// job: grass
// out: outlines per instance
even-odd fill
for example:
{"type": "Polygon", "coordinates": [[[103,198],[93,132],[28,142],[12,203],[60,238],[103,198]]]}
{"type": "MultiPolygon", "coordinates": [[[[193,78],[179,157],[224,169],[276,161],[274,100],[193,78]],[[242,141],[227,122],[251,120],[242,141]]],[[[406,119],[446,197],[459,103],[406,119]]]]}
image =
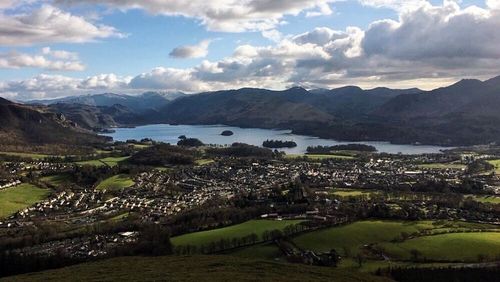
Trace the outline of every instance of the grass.
{"type": "Polygon", "coordinates": [[[301,223],[301,220],[286,220],[282,221],[268,220],[252,220],[244,223],[227,227],[206,231],[197,232],[179,236],[171,238],[172,244],[175,245],[192,245],[199,246],[218,241],[221,239],[227,239],[240,238],[255,233],[260,237],[264,232],[278,229],[283,230],[286,226],[301,223]]]}
{"type": "Polygon", "coordinates": [[[195,161],[196,165],[201,166],[209,164],[216,162],[215,161],[211,159],[200,159],[195,161]]]}
{"type": "Polygon", "coordinates": [[[235,256],[243,258],[262,259],[273,260],[282,257],[283,255],[280,249],[273,243],[264,243],[266,244],[261,244],[244,248],[231,252],[229,255],[235,256]]]}
{"type": "Polygon", "coordinates": [[[83,166],[83,165],[98,166],[108,166],[113,167],[118,165],[118,163],[125,161],[131,157],[129,156],[125,156],[127,157],[108,157],[96,160],[92,160],[77,162],[76,164],[83,166]]]}
{"type": "Polygon", "coordinates": [[[475,201],[483,203],[498,204],[500,204],[500,198],[499,196],[487,195],[468,195],[465,197],[472,197],[475,201]]]}
{"type": "Polygon", "coordinates": [[[33,205],[38,202],[44,199],[48,196],[49,192],[48,190],[39,188],[33,185],[29,184],[22,184],[11,188],[0,190],[0,219],[5,218],[21,210],[33,205]]]}
{"type": "Polygon", "coordinates": [[[14,156],[18,157],[35,159],[38,160],[43,159],[48,157],[52,157],[51,155],[39,154],[33,153],[29,153],[11,152],[0,152],[0,155],[14,156]]]}
{"type": "Polygon", "coordinates": [[[99,184],[96,188],[96,189],[101,190],[109,190],[113,191],[120,190],[133,186],[135,183],[130,177],[129,175],[123,174],[119,174],[106,179],[99,183],[99,184]]]}
{"type": "Polygon", "coordinates": [[[71,175],[67,174],[59,174],[55,175],[47,176],[40,178],[41,181],[49,184],[53,186],[59,186],[63,184],[67,183],[71,181],[71,175]]]}
{"type": "Polygon", "coordinates": [[[352,189],[335,189],[329,194],[345,198],[352,197],[368,196],[369,197],[370,195],[378,193],[377,191],[371,191],[352,189]]]}
{"type": "Polygon", "coordinates": [[[116,258],[82,264],[64,268],[37,273],[33,273],[0,279],[0,281],[72,281],[76,280],[82,281],[198,281],[334,281],[350,282],[355,281],[390,281],[386,278],[378,277],[363,273],[356,273],[346,270],[332,268],[311,266],[240,258],[236,259],[230,256],[192,256],[186,257],[168,256],[166,257],[130,257],[116,258]]]}
{"type": "Polygon", "coordinates": [[[495,168],[495,172],[496,174],[500,174],[500,159],[496,159],[498,160],[489,160],[488,162],[494,166],[495,168]]]}
{"type": "Polygon", "coordinates": [[[457,163],[429,163],[431,164],[426,164],[418,165],[419,168],[430,169],[465,169],[466,167],[466,165],[457,163]]]}
{"type": "Polygon", "coordinates": [[[439,261],[453,261],[478,262],[478,255],[485,255],[490,260],[495,260],[500,254],[500,232],[471,232],[469,233],[453,233],[419,237],[399,243],[385,243],[381,245],[390,256],[400,259],[410,259],[411,255],[411,250],[418,250],[424,258],[439,261]]]}
{"type": "Polygon", "coordinates": [[[354,157],[352,156],[328,154],[290,154],[285,156],[286,158],[291,159],[303,158],[305,157],[308,159],[315,161],[319,161],[329,159],[344,159],[348,160],[350,159],[354,159],[354,157]]]}

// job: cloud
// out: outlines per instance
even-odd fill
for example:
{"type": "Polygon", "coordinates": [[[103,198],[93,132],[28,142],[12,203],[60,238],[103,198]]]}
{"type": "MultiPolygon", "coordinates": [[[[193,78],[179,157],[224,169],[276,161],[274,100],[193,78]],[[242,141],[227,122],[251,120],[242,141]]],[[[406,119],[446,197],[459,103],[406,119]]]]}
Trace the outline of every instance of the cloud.
{"type": "Polygon", "coordinates": [[[124,35],[120,33],[113,27],[91,23],[83,17],[74,15],[49,5],[44,5],[27,13],[6,14],[0,11],[0,45],[7,46],[23,46],[41,43],[53,43],[57,42],[74,43],[90,42],[99,39],[113,37],[123,37],[124,35]]]}
{"type": "Polygon", "coordinates": [[[174,48],[170,53],[169,56],[175,58],[202,58],[207,56],[208,54],[208,48],[211,42],[211,40],[204,40],[202,41],[196,45],[186,46],[182,46],[174,48]]]}
{"type": "Polygon", "coordinates": [[[388,8],[393,9],[398,11],[411,10],[415,9],[422,6],[423,5],[428,4],[428,0],[359,0],[360,3],[367,6],[370,6],[378,8],[388,8]]]}
{"type": "Polygon", "coordinates": [[[20,53],[14,51],[7,53],[0,53],[0,68],[9,68],[13,69],[24,68],[39,68],[54,71],[81,71],[85,69],[85,67],[78,59],[78,54],[59,50],[54,51],[47,47],[42,49],[41,54],[35,54],[35,55],[20,53]]]}
{"type": "Polygon", "coordinates": [[[128,89],[128,85],[131,79],[130,77],[121,77],[114,74],[104,74],[90,77],[83,79],[75,78],[59,75],[53,75],[41,74],[32,78],[23,80],[11,81],[0,83],[0,96],[7,97],[12,99],[23,100],[46,98],[54,98],[73,95],[78,95],[93,92],[100,91],[128,89]]]}
{"type": "Polygon", "coordinates": [[[55,0],[57,4],[68,5],[95,4],[102,5],[123,10],[134,9],[141,9],[155,15],[179,16],[183,16],[197,19],[210,30],[228,32],[259,31],[273,29],[282,23],[283,19],[286,15],[290,15],[294,16],[304,12],[312,12],[308,15],[332,14],[328,4],[336,0],[275,0],[271,1],[267,0],[213,0],[209,1],[203,0],[177,1],[179,0],[148,1],[132,0],[55,0]]]}

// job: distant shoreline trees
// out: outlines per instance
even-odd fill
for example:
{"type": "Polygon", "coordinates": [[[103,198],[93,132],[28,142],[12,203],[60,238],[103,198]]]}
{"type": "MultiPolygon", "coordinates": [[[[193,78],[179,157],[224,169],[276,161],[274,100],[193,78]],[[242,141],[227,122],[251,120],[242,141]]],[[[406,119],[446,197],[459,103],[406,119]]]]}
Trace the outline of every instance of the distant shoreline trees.
{"type": "Polygon", "coordinates": [[[272,140],[268,140],[264,141],[262,146],[266,148],[271,148],[275,149],[280,148],[292,148],[297,147],[297,143],[293,142],[295,141],[290,141],[272,140]]]}

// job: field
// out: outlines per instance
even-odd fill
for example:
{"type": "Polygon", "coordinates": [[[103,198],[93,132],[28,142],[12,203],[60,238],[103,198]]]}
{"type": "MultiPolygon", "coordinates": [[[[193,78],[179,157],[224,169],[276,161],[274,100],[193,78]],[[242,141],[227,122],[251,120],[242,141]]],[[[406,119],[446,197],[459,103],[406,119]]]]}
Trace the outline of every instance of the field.
{"type": "Polygon", "coordinates": [[[214,160],[210,159],[200,159],[195,161],[196,165],[201,166],[209,164],[214,163],[214,160]]]}
{"type": "Polygon", "coordinates": [[[387,243],[381,244],[387,254],[398,259],[411,259],[411,250],[418,250],[421,254],[422,258],[438,261],[453,261],[476,262],[481,254],[486,259],[494,260],[500,256],[500,232],[472,232],[468,233],[455,233],[425,236],[407,240],[401,243],[387,243]]]}
{"type": "Polygon", "coordinates": [[[430,169],[465,169],[466,167],[466,165],[458,163],[432,163],[430,164],[423,164],[418,166],[419,168],[430,169]]]}
{"type": "Polygon", "coordinates": [[[108,166],[113,167],[117,165],[118,165],[118,163],[126,160],[131,157],[128,156],[126,157],[109,157],[96,160],[91,160],[87,161],[77,162],[78,165],[82,165],[101,166],[108,166]]]}
{"type": "Polygon", "coordinates": [[[467,195],[467,197],[472,197],[475,201],[483,203],[498,204],[500,204],[500,198],[499,196],[487,195],[481,196],[483,195],[467,195]]]}
{"type": "Polygon", "coordinates": [[[495,168],[495,172],[496,174],[500,174],[500,159],[498,160],[489,160],[488,162],[494,166],[495,168]]]}
{"type": "Polygon", "coordinates": [[[0,190],[0,219],[5,218],[11,215],[44,199],[48,196],[49,192],[48,190],[39,188],[33,185],[29,184],[22,184],[15,187],[9,188],[4,190],[0,190]]]}
{"type": "Polygon", "coordinates": [[[334,189],[330,194],[337,196],[346,198],[349,197],[356,197],[365,196],[369,197],[370,195],[378,193],[377,191],[370,191],[354,189],[334,189]]]}
{"type": "Polygon", "coordinates": [[[0,152],[0,155],[16,156],[18,157],[36,159],[36,160],[41,159],[43,159],[48,157],[52,157],[49,155],[40,154],[32,153],[28,153],[10,152],[0,152]]]}
{"type": "Polygon", "coordinates": [[[131,179],[129,175],[121,174],[120,175],[116,175],[106,179],[101,182],[96,188],[96,189],[101,190],[111,190],[111,191],[124,189],[132,186],[136,183],[131,179]]]}
{"type": "Polygon", "coordinates": [[[206,231],[196,232],[171,238],[173,245],[194,245],[199,246],[217,241],[223,238],[228,239],[244,237],[253,233],[257,234],[260,238],[263,232],[278,229],[283,230],[286,226],[301,223],[301,220],[288,220],[284,221],[266,220],[252,220],[244,223],[227,227],[206,231]]]}
{"type": "Polygon", "coordinates": [[[356,255],[360,248],[364,245],[374,243],[387,242],[399,236],[403,231],[410,234],[425,229],[429,229],[433,228],[432,222],[428,221],[418,222],[380,221],[362,221],[339,227],[335,227],[304,234],[292,239],[298,246],[309,250],[320,251],[328,251],[332,249],[336,249],[340,253],[344,255],[356,255]]]}
{"type": "Polygon", "coordinates": [[[239,249],[228,254],[234,256],[245,258],[261,259],[274,260],[279,257],[283,256],[281,251],[275,244],[271,243],[267,243],[261,244],[245,248],[239,249]]]}
{"type": "Polygon", "coordinates": [[[330,155],[312,154],[290,154],[285,156],[287,157],[285,158],[292,159],[302,158],[306,157],[311,160],[315,161],[319,161],[329,159],[354,159],[354,157],[353,156],[339,155],[333,155],[335,154],[330,155]]]}
{"type": "Polygon", "coordinates": [[[70,182],[71,182],[71,175],[67,174],[56,174],[58,175],[54,175],[43,177],[40,180],[54,186],[59,186],[65,183],[70,182]]]}
{"type": "Polygon", "coordinates": [[[362,273],[354,273],[350,271],[332,268],[310,266],[298,264],[288,264],[276,262],[241,258],[235,259],[229,256],[191,256],[187,257],[169,256],[165,257],[129,257],[117,258],[82,264],[64,268],[0,279],[0,281],[72,281],[76,280],[81,281],[205,281],[330,281],[341,281],[345,282],[358,281],[362,282],[375,281],[389,281],[384,278],[362,273]]]}

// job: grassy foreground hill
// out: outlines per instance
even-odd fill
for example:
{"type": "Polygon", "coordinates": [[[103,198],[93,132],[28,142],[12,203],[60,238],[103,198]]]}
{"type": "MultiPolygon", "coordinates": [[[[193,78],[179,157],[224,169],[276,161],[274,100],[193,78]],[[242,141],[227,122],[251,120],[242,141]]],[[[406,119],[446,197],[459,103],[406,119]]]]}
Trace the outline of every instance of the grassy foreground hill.
{"type": "Polygon", "coordinates": [[[117,258],[96,262],[77,265],[60,269],[28,274],[0,279],[0,281],[340,281],[344,282],[355,281],[389,281],[388,279],[360,273],[355,273],[333,268],[308,266],[297,264],[286,264],[269,261],[243,259],[226,256],[195,256],[183,257],[171,256],[169,257],[129,257],[117,258]]]}

